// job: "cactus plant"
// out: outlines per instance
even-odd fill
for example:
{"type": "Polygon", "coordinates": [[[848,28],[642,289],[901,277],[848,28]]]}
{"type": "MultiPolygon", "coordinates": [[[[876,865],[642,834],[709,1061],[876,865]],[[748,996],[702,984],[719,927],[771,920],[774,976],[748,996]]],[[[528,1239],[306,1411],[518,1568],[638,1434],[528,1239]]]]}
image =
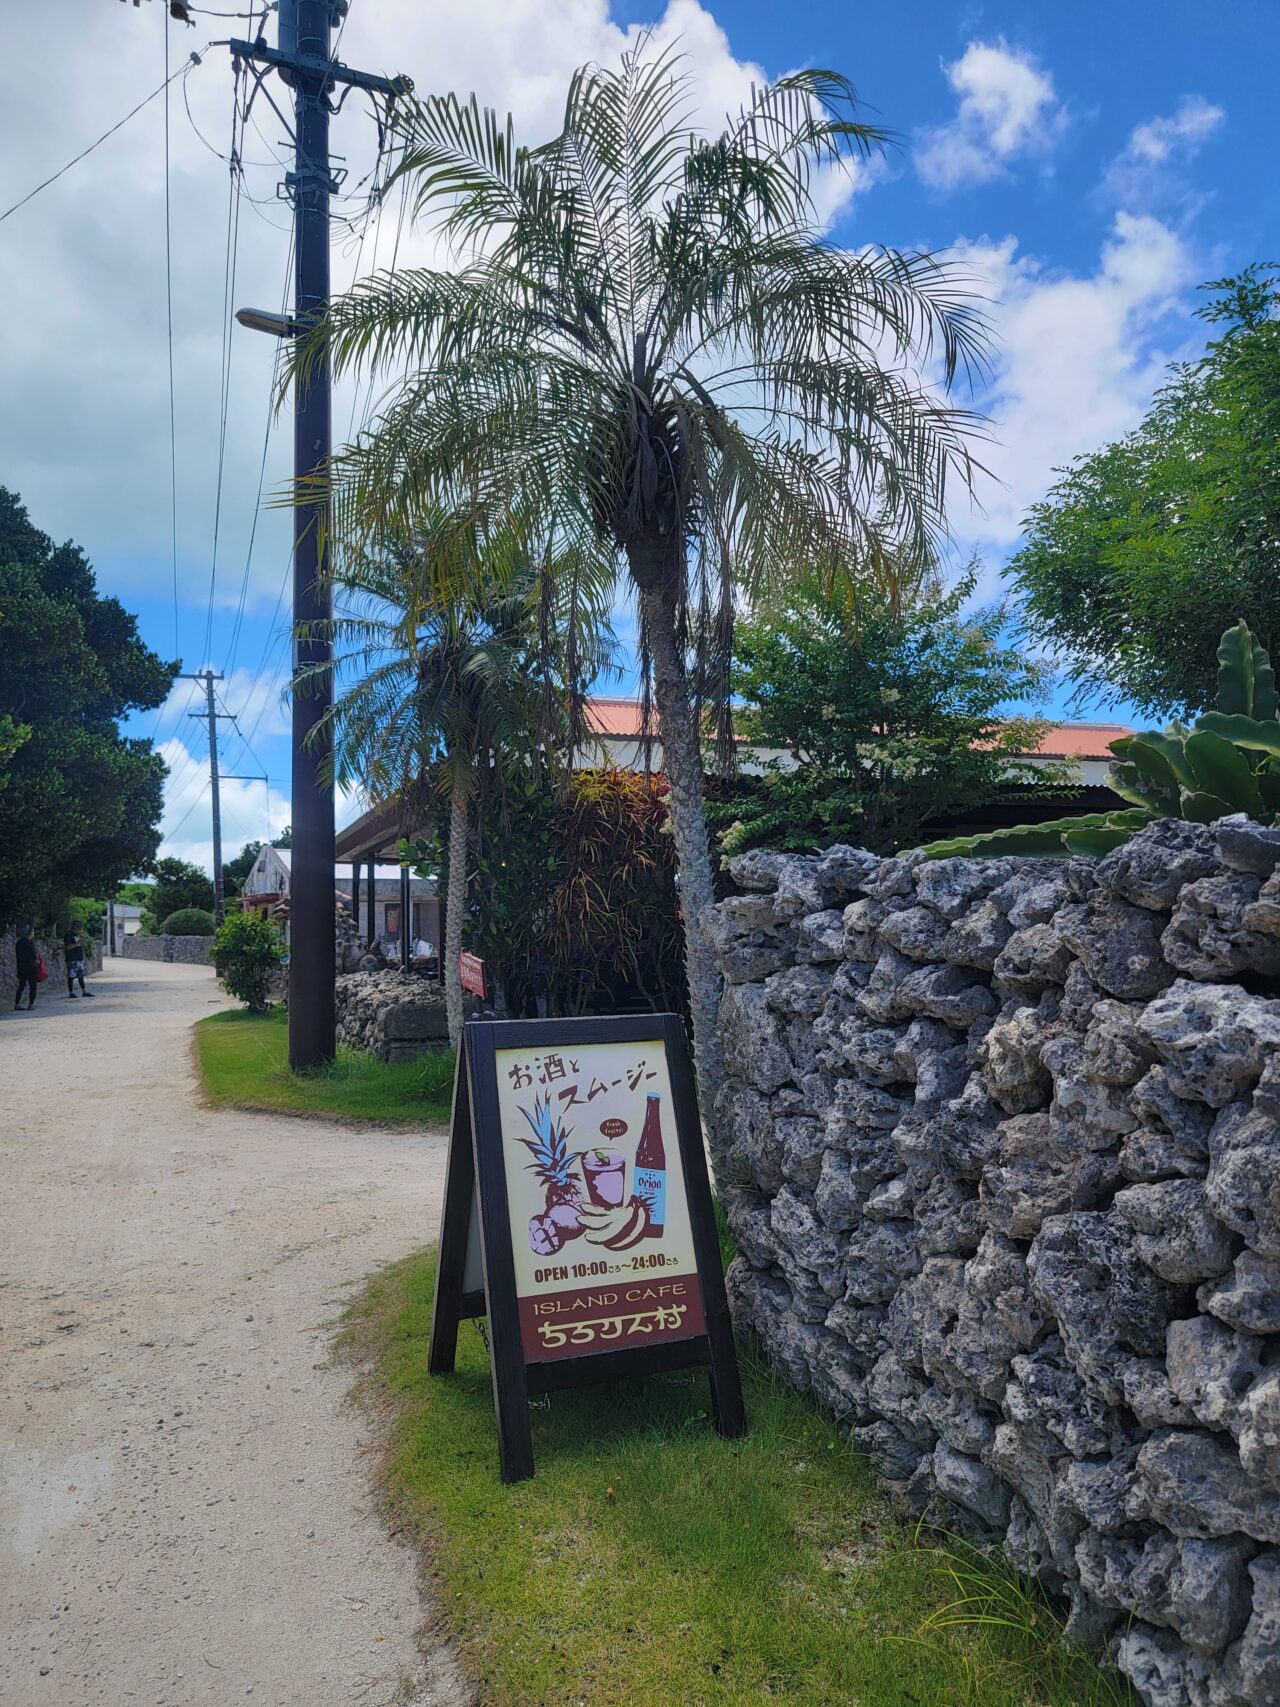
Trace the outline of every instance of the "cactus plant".
{"type": "Polygon", "coordinates": [[[1271,660],[1243,619],[1225,631],[1219,645],[1216,708],[1201,715],[1190,727],[1176,720],[1163,731],[1140,731],[1110,743],[1115,759],[1109,778],[1111,789],[1133,804],[1130,808],[934,842],[924,850],[929,857],[1024,855],[1052,857],[1078,853],[1101,855],[1120,845],[1144,825],[1164,817],[1207,823],[1238,812],[1264,824],[1275,822],[1280,812],[1280,702],[1271,660]]]}

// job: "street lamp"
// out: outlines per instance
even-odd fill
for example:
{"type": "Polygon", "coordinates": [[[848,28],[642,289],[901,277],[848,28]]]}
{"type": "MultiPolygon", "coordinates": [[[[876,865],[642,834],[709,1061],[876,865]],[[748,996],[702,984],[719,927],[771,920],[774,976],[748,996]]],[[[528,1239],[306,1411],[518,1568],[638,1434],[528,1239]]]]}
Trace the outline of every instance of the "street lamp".
{"type": "Polygon", "coordinates": [[[295,336],[298,330],[297,324],[293,318],[286,314],[252,308],[243,308],[236,311],[235,316],[238,323],[247,328],[283,338],[295,336]]]}

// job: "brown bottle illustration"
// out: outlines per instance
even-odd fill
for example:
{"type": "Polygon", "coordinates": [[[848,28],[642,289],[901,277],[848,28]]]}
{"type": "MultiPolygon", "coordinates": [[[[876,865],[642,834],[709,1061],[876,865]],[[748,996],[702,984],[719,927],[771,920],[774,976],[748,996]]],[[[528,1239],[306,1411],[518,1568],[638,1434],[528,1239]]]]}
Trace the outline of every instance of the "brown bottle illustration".
{"type": "Polygon", "coordinates": [[[666,1160],[661,1127],[660,1097],[654,1093],[647,1096],[646,1114],[635,1161],[635,1194],[646,1204],[648,1215],[647,1238],[662,1238],[665,1226],[666,1160]]]}

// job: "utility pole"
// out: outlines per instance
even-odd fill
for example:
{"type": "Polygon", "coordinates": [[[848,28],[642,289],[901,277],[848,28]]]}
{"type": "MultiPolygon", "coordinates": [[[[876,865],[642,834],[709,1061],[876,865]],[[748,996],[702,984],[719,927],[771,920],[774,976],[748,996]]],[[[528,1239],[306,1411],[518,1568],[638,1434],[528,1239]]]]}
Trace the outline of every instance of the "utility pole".
{"type": "Polygon", "coordinates": [[[224,679],[221,672],[205,671],[181,674],[179,679],[188,679],[203,685],[206,692],[206,710],[192,711],[187,715],[207,723],[210,758],[210,778],[212,809],[214,912],[216,923],[222,924],[224,916],[224,890],[221,834],[220,785],[222,780],[260,780],[257,776],[221,772],[219,764],[217,734],[217,724],[220,718],[231,722],[240,730],[236,715],[217,709],[213,684],[224,679]]]}
{"type": "MultiPolygon", "coordinates": [[[[327,559],[328,461],[331,449],[330,372],[323,351],[308,373],[295,381],[295,473],[293,586],[294,672],[315,672],[305,692],[295,687],[292,697],[292,849],[288,1026],[289,1064],[296,1070],[332,1059],[335,1053],[335,827],[333,793],[325,775],[332,752],[328,718],[332,703],[331,595],[327,559]]],[[[330,91],[339,83],[390,96],[407,93],[412,84],[351,70],[332,58],[331,29],[347,10],[346,0],[278,0],[278,48],[274,51],[263,41],[230,41],[230,52],[261,82],[260,66],[274,67],[294,92],[295,169],[285,177],[294,208],[295,298],[292,321],[246,309],[237,314],[242,323],[283,336],[305,336],[323,315],[329,299],[329,203],[336,186],[329,164],[330,91]]]]}
{"type": "Polygon", "coordinates": [[[217,721],[222,714],[217,711],[214,692],[214,683],[223,679],[222,674],[207,670],[190,674],[183,673],[182,678],[202,683],[206,691],[206,710],[188,712],[190,716],[206,722],[209,742],[212,815],[214,909],[215,922],[221,924],[224,916],[220,800],[220,780],[217,739],[217,721]]]}

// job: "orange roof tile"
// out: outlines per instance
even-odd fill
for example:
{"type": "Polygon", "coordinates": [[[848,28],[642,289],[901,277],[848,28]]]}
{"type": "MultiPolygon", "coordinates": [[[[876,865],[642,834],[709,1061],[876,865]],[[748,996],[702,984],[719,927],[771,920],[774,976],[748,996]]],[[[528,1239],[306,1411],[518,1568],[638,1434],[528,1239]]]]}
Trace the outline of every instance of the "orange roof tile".
{"type": "MultiPolygon", "coordinates": [[[[1064,723],[1050,727],[1036,749],[1037,755],[1054,758],[1110,760],[1109,742],[1132,731],[1125,725],[1094,723],[1064,723]]],[[[599,735],[621,739],[638,739],[641,732],[641,705],[638,699],[604,696],[587,699],[586,717],[589,728],[599,735]]]]}

